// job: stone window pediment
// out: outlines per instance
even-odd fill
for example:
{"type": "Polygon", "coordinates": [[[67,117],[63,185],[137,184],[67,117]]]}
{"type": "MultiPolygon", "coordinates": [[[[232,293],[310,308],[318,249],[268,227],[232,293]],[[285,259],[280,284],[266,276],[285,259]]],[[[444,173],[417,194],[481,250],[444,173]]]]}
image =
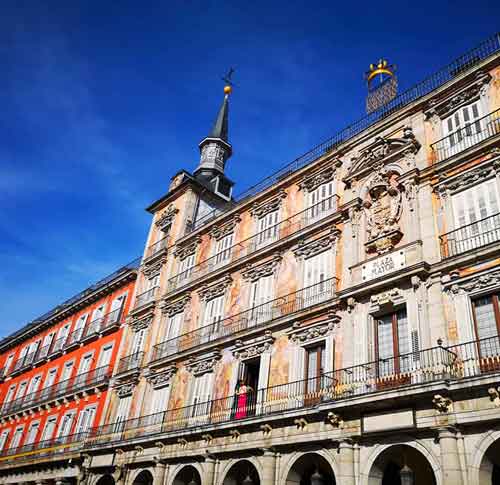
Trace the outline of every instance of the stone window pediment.
{"type": "Polygon", "coordinates": [[[195,376],[202,375],[209,372],[213,372],[217,363],[218,363],[222,356],[219,350],[216,350],[209,353],[199,356],[193,358],[188,361],[186,365],[186,369],[195,376]]]}
{"type": "Polygon", "coordinates": [[[201,244],[202,240],[201,236],[197,235],[195,238],[176,248],[173,255],[181,260],[183,260],[187,257],[192,255],[196,253],[197,247],[201,244]]]}
{"type": "Polygon", "coordinates": [[[247,280],[252,281],[256,281],[263,277],[273,275],[276,271],[282,258],[280,254],[276,254],[269,260],[263,263],[249,264],[242,272],[242,277],[247,280]]]}
{"type": "Polygon", "coordinates": [[[476,293],[482,293],[486,291],[498,290],[500,287],[500,270],[496,269],[488,272],[483,272],[464,278],[459,278],[453,277],[454,275],[443,278],[444,289],[451,292],[452,294],[469,293],[473,294],[476,293]]]}
{"type": "Polygon", "coordinates": [[[228,235],[234,232],[235,228],[241,222],[241,218],[237,213],[229,220],[217,225],[212,226],[209,233],[210,237],[214,238],[215,240],[219,240],[228,235]]]}
{"type": "Polygon", "coordinates": [[[341,231],[335,228],[330,231],[329,235],[313,240],[308,240],[304,239],[300,240],[296,246],[292,250],[296,258],[302,258],[306,259],[314,256],[333,247],[341,233],[341,231]]]}
{"type": "Polygon", "coordinates": [[[393,289],[371,296],[370,301],[369,313],[373,314],[394,309],[396,307],[404,304],[405,300],[403,292],[397,288],[393,288],[393,289]]]}
{"type": "Polygon", "coordinates": [[[305,176],[298,183],[299,189],[307,192],[311,192],[323,184],[331,181],[335,179],[337,169],[342,166],[342,162],[340,159],[336,159],[330,166],[320,168],[320,169],[312,173],[305,176]]]}
{"type": "Polygon", "coordinates": [[[163,314],[166,314],[169,318],[179,313],[183,312],[191,300],[189,293],[183,296],[172,301],[164,299],[160,307],[163,314]]]}
{"type": "Polygon", "coordinates": [[[231,349],[233,356],[237,359],[243,360],[256,357],[266,352],[271,352],[275,340],[270,331],[266,331],[265,335],[260,336],[247,341],[237,340],[235,344],[231,349]]]}
{"type": "Polygon", "coordinates": [[[158,218],[155,224],[161,231],[166,232],[171,226],[176,215],[180,211],[171,203],[162,213],[158,218]]]}
{"type": "Polygon", "coordinates": [[[127,397],[132,395],[134,391],[137,382],[137,378],[114,386],[115,391],[118,397],[121,398],[127,397]]]}
{"type": "Polygon", "coordinates": [[[229,275],[225,275],[222,279],[210,284],[207,284],[198,290],[198,294],[201,300],[206,301],[212,300],[212,299],[225,294],[226,290],[230,287],[233,281],[232,277],[229,275]]]}
{"type": "Polygon", "coordinates": [[[158,259],[152,262],[147,262],[142,265],[142,271],[147,279],[152,279],[159,275],[163,266],[167,260],[167,254],[158,259]]]}
{"type": "Polygon", "coordinates": [[[177,371],[177,367],[174,365],[172,365],[161,371],[150,374],[147,378],[148,381],[154,389],[159,389],[164,387],[170,384],[173,377],[177,371]]]}
{"type": "Polygon", "coordinates": [[[287,197],[287,193],[285,190],[281,189],[278,193],[261,202],[255,202],[252,207],[250,212],[255,218],[260,218],[266,215],[271,212],[278,210],[281,206],[283,199],[287,197]]]}
{"type": "Polygon", "coordinates": [[[153,320],[153,314],[151,313],[152,314],[147,314],[139,317],[131,318],[129,325],[134,332],[137,332],[150,326],[153,320]]]}
{"type": "Polygon", "coordinates": [[[292,329],[287,332],[290,341],[296,345],[305,345],[325,338],[332,333],[338,328],[340,321],[340,317],[333,313],[327,320],[323,320],[305,325],[298,322],[294,324],[292,329]]]}

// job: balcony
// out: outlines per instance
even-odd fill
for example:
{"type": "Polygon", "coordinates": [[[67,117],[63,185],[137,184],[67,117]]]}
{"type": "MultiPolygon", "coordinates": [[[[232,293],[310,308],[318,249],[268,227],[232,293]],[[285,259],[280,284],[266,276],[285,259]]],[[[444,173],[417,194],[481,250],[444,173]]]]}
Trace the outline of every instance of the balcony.
{"type": "Polygon", "coordinates": [[[158,292],[159,287],[157,286],[156,286],[136,296],[134,310],[144,307],[149,304],[154,302],[156,296],[158,292]]]}
{"type": "Polygon", "coordinates": [[[103,386],[108,384],[110,375],[110,369],[108,365],[104,367],[97,368],[88,372],[76,375],[71,378],[50,386],[3,404],[0,414],[3,417],[21,412],[31,408],[36,408],[48,403],[79,393],[103,386]]]}
{"type": "Polygon", "coordinates": [[[431,145],[435,158],[435,162],[440,162],[460,153],[467,149],[472,147],[487,139],[492,137],[500,133],[500,109],[490,113],[483,117],[468,124],[464,127],[450,134],[431,145]]]}
{"type": "Polygon", "coordinates": [[[429,392],[427,384],[457,382],[476,377],[496,376],[500,368],[500,337],[492,337],[450,347],[439,346],[389,358],[341,369],[312,378],[262,389],[248,395],[246,407],[240,408],[237,404],[237,396],[232,395],[221,399],[209,401],[93,428],[85,445],[86,448],[100,448],[116,442],[162,434],[193,431],[199,432],[206,428],[234,424],[239,426],[256,419],[278,415],[282,418],[298,410],[314,409],[324,414],[338,403],[346,405],[348,400],[352,403],[359,397],[372,396],[371,400],[388,398],[395,399],[391,391],[407,390],[400,395],[416,392],[418,387],[427,386],[422,392],[429,392]]]}
{"type": "Polygon", "coordinates": [[[492,243],[500,241],[500,213],[496,214],[457,229],[440,236],[440,244],[441,258],[446,259],[476,249],[486,246],[492,243]]]}
{"type": "Polygon", "coordinates": [[[118,364],[118,367],[116,373],[117,376],[121,376],[137,370],[141,368],[144,357],[144,352],[138,352],[121,358],[118,364]]]}
{"type": "Polygon", "coordinates": [[[70,333],[69,334],[65,343],[65,349],[63,350],[69,350],[79,346],[80,345],[84,330],[84,327],[81,327],[74,330],[70,333]]]}
{"type": "Polygon", "coordinates": [[[167,292],[170,292],[229,264],[237,261],[277,241],[290,237],[313,224],[317,223],[329,216],[337,210],[339,197],[334,195],[314,205],[309,208],[294,215],[287,219],[280,222],[274,226],[270,227],[239,243],[234,245],[227,249],[170,278],[168,282],[167,292]]]}
{"type": "Polygon", "coordinates": [[[259,328],[275,320],[309,308],[322,303],[326,303],[336,295],[337,278],[330,279],[269,301],[224,319],[214,324],[204,326],[154,346],[153,350],[152,361],[157,361],[198,346],[225,338],[253,328],[259,328]]]}
{"type": "Polygon", "coordinates": [[[169,237],[165,235],[162,239],[151,245],[147,247],[144,257],[144,261],[151,261],[151,260],[161,256],[167,252],[168,247],[169,237]]]}
{"type": "Polygon", "coordinates": [[[67,336],[62,336],[54,341],[51,347],[48,352],[48,357],[53,357],[63,352],[64,348],[64,345],[67,339],[67,336]]]}
{"type": "Polygon", "coordinates": [[[8,448],[0,451],[0,462],[15,459],[16,461],[21,459],[23,460],[36,459],[50,455],[54,455],[79,450],[87,437],[87,432],[58,437],[21,446],[12,448],[8,448]]]}
{"type": "Polygon", "coordinates": [[[119,327],[123,321],[122,314],[122,310],[123,309],[119,308],[101,317],[95,319],[88,324],[85,328],[82,335],[81,340],[83,341],[87,341],[100,336],[119,327]]]}

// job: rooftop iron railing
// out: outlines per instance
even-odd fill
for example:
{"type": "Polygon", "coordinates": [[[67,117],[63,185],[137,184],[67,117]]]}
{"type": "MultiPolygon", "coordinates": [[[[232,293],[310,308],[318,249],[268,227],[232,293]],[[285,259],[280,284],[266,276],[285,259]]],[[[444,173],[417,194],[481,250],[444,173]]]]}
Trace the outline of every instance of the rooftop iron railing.
{"type": "Polygon", "coordinates": [[[333,195],[294,215],[224,250],[188,269],[175,275],[168,280],[168,284],[167,291],[172,291],[181,286],[188,284],[192,281],[222,267],[239,260],[265,247],[278,240],[281,240],[289,237],[312,224],[316,224],[321,220],[329,216],[337,210],[339,195],[333,195]]]}
{"type": "Polygon", "coordinates": [[[43,388],[3,404],[0,411],[0,415],[3,417],[20,412],[29,408],[36,407],[51,401],[92,388],[109,383],[110,373],[110,366],[104,366],[84,373],[75,375],[70,378],[53,385],[43,388]]]}
{"type": "Polygon", "coordinates": [[[237,206],[246,200],[278,182],[285,177],[307,165],[364,131],[376,123],[420,98],[429,94],[436,89],[500,51],[500,33],[496,33],[474,48],[463,54],[447,65],[423,80],[400,94],[379,109],[370,113],[343,129],[335,135],[285,166],[240,194],[222,210],[215,209],[186,228],[188,233],[208,223],[223,212],[237,206]]]}
{"type": "Polygon", "coordinates": [[[494,136],[500,134],[500,108],[490,113],[485,116],[467,124],[463,127],[432,144],[431,147],[435,155],[435,161],[440,162],[460,153],[469,148],[473,147],[481,142],[494,136]]]}
{"type": "Polygon", "coordinates": [[[500,336],[447,347],[439,346],[340,369],[314,377],[258,390],[247,394],[243,401],[236,395],[208,401],[92,428],[85,446],[87,448],[98,448],[115,442],[173,432],[194,430],[198,432],[205,427],[229,423],[238,426],[246,420],[323,406],[350,399],[396,389],[417,387],[422,384],[440,381],[459,380],[500,371],[500,336]]]}
{"type": "Polygon", "coordinates": [[[144,352],[140,351],[142,352],[137,352],[121,358],[118,364],[116,375],[122,374],[134,370],[139,369],[142,365],[144,358],[144,352]]]}
{"type": "Polygon", "coordinates": [[[157,254],[168,248],[169,237],[165,236],[160,240],[155,243],[150,245],[146,250],[145,255],[145,259],[147,259],[151,258],[157,254]]]}
{"type": "Polygon", "coordinates": [[[154,346],[153,350],[152,361],[156,361],[204,344],[224,338],[252,328],[260,327],[278,318],[292,314],[321,303],[324,303],[334,297],[337,287],[337,278],[334,277],[258,305],[239,313],[173,338],[154,346]]]}
{"type": "Polygon", "coordinates": [[[445,259],[476,249],[480,248],[492,243],[500,241],[500,212],[490,216],[439,236],[440,244],[441,257],[445,259]]]}
{"type": "Polygon", "coordinates": [[[80,449],[88,435],[88,431],[80,433],[57,437],[20,446],[5,449],[0,452],[0,461],[7,461],[10,459],[14,459],[18,460],[23,459],[38,458],[44,456],[61,453],[65,453],[69,451],[75,451],[80,449]]]}

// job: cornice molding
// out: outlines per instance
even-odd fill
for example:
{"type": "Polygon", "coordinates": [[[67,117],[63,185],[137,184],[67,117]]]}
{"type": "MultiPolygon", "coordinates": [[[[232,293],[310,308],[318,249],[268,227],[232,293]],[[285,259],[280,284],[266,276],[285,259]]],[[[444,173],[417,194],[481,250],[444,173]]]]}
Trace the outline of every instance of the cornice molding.
{"type": "Polygon", "coordinates": [[[449,292],[455,295],[462,293],[471,293],[488,289],[498,289],[500,286],[500,269],[492,270],[486,273],[479,273],[463,279],[454,279],[457,277],[452,274],[444,284],[444,289],[449,292]]]}
{"type": "Polygon", "coordinates": [[[163,266],[167,260],[167,255],[163,255],[160,259],[155,260],[151,262],[145,262],[141,267],[142,271],[146,278],[151,279],[159,275],[163,266]]]}
{"type": "Polygon", "coordinates": [[[129,322],[129,325],[131,329],[135,332],[137,332],[150,326],[153,320],[153,314],[147,314],[147,315],[139,317],[140,318],[131,318],[129,322]]]}
{"type": "Polygon", "coordinates": [[[287,334],[291,342],[296,345],[300,345],[307,344],[312,341],[323,338],[333,333],[340,323],[340,317],[334,313],[331,313],[328,320],[324,320],[303,326],[300,322],[296,322],[293,326],[292,329],[287,332],[287,334]]]}
{"type": "Polygon", "coordinates": [[[137,383],[137,378],[135,377],[132,379],[128,380],[125,382],[118,384],[114,385],[114,389],[117,395],[120,399],[126,397],[130,396],[133,394],[135,387],[137,383]]]}

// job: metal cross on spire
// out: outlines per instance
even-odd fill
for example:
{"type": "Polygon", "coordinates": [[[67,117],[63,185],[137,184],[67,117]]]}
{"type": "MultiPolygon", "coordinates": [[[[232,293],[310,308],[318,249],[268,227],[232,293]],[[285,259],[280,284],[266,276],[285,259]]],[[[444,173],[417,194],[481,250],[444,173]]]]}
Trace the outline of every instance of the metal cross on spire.
{"type": "Polygon", "coordinates": [[[222,80],[227,83],[226,84],[230,86],[234,86],[234,84],[232,81],[232,76],[235,71],[236,70],[232,67],[231,66],[228,72],[227,72],[225,76],[222,77],[222,80]]]}

